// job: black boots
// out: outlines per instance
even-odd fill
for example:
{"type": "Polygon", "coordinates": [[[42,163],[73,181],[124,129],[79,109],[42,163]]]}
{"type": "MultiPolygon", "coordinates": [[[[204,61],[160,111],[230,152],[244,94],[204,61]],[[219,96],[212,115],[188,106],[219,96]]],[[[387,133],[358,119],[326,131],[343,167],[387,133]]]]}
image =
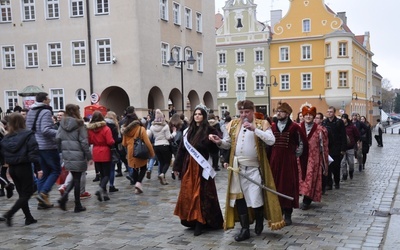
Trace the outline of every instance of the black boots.
{"type": "Polygon", "coordinates": [[[77,213],[84,211],[86,211],[86,208],[82,206],[81,202],[79,201],[75,201],[75,207],[74,212],[77,213]]]}
{"type": "Polygon", "coordinates": [[[202,234],[203,224],[199,223],[201,222],[196,222],[195,228],[194,231],[194,236],[198,236],[202,234]]]}
{"type": "Polygon", "coordinates": [[[354,169],[353,171],[349,171],[349,175],[350,179],[353,179],[354,169]]]}
{"type": "Polygon", "coordinates": [[[244,215],[239,215],[240,223],[242,227],[239,234],[236,236],[235,237],[235,241],[237,241],[239,242],[250,238],[249,221],[248,214],[242,214],[244,215]]]}
{"type": "Polygon", "coordinates": [[[66,211],[67,211],[66,206],[66,204],[68,200],[68,193],[65,193],[58,201],[59,205],[61,210],[66,211]]]}
{"type": "Polygon", "coordinates": [[[263,226],[264,218],[263,209],[263,205],[262,207],[256,208],[254,208],[255,218],[255,231],[256,235],[260,235],[262,232],[264,227],[263,226]]]}
{"type": "Polygon", "coordinates": [[[292,224],[291,216],[293,211],[293,210],[291,207],[290,209],[286,208],[287,209],[283,209],[284,219],[286,226],[288,226],[292,224]]]}

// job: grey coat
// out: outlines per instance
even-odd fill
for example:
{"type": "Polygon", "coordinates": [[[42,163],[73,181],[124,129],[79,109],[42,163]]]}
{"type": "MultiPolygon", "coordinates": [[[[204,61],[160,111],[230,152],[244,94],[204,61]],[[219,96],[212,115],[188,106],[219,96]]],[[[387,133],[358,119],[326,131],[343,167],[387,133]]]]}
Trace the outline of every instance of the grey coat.
{"type": "Polygon", "coordinates": [[[87,161],[91,161],[92,157],[88,142],[88,135],[87,130],[82,121],[71,117],[64,117],[61,121],[56,137],[57,142],[60,149],[66,170],[70,171],[79,172],[83,172],[87,170],[87,161]]]}

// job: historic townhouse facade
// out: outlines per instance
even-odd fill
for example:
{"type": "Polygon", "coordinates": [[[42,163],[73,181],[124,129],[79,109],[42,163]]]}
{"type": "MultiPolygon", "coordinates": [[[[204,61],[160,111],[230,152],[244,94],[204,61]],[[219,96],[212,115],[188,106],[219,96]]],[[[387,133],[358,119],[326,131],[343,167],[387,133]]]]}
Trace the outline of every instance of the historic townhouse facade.
{"type": "Polygon", "coordinates": [[[227,0],[223,9],[225,15],[216,14],[217,24],[219,20],[221,24],[217,26],[216,37],[217,71],[216,77],[218,88],[218,105],[221,115],[228,109],[232,115],[238,114],[235,105],[238,100],[249,99],[255,103],[257,111],[265,114],[269,113],[268,85],[270,80],[269,65],[269,51],[270,28],[256,20],[256,9],[257,5],[251,0],[227,0]]]}
{"type": "Polygon", "coordinates": [[[373,54],[370,47],[370,36],[368,31],[363,35],[357,36],[351,32],[346,22],[346,12],[335,13],[324,4],[324,0],[292,0],[287,14],[282,19],[280,11],[272,11],[273,38],[271,42],[271,74],[277,77],[279,85],[271,88],[272,106],[276,107],[279,102],[285,101],[291,104],[294,109],[294,116],[299,111],[301,106],[307,104],[317,107],[317,111],[325,112],[328,106],[333,106],[345,113],[357,112],[370,118],[380,111],[377,104],[378,81],[374,84],[373,72],[376,72],[376,67],[373,67],[373,54]]]}
{"type": "Polygon", "coordinates": [[[180,0],[162,0],[142,1],[120,0],[0,0],[0,106],[4,110],[13,108],[16,103],[23,104],[26,99],[18,94],[27,86],[34,85],[49,93],[55,111],[64,109],[66,103],[76,103],[82,107],[89,106],[99,95],[101,104],[121,115],[128,105],[134,105],[139,115],[147,114],[148,109],[159,108],[165,112],[172,104],[179,113],[183,105],[187,113],[196,105],[201,102],[212,108],[216,108],[216,92],[215,79],[216,65],[215,54],[214,5],[214,1],[180,0]],[[191,51],[196,62],[192,65],[185,63],[191,51]],[[171,67],[168,62],[171,52],[177,63],[171,67]],[[184,83],[184,99],[181,94],[182,88],[181,83],[184,83]]]}

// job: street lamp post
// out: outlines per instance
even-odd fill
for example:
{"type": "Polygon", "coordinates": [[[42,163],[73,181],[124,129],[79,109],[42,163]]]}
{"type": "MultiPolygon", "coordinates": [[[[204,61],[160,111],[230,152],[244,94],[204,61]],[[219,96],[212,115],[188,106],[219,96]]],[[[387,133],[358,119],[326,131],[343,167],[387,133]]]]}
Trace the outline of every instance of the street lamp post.
{"type": "Polygon", "coordinates": [[[271,116],[271,98],[270,94],[271,90],[270,92],[271,85],[272,85],[274,86],[275,88],[278,84],[276,80],[276,77],[274,75],[270,75],[269,79],[267,78],[269,80],[267,84],[266,83],[268,94],[268,116],[271,116]],[[273,76],[274,80],[273,84],[272,84],[271,83],[271,80],[273,76]]]}
{"type": "Polygon", "coordinates": [[[187,61],[189,63],[188,64],[192,65],[195,63],[196,59],[193,57],[192,52],[192,48],[189,46],[184,47],[183,52],[183,56],[181,60],[180,57],[180,48],[176,46],[175,46],[171,48],[170,53],[170,59],[168,60],[168,64],[171,66],[175,65],[176,63],[177,62],[179,63],[181,72],[181,84],[182,104],[182,113],[184,113],[184,97],[183,70],[183,66],[186,62],[187,61]],[[189,58],[186,60],[185,59],[185,54],[186,50],[189,50],[190,52],[189,58]],[[178,61],[175,61],[174,58],[173,54],[173,50],[175,50],[177,53],[177,59],[178,61]]]}

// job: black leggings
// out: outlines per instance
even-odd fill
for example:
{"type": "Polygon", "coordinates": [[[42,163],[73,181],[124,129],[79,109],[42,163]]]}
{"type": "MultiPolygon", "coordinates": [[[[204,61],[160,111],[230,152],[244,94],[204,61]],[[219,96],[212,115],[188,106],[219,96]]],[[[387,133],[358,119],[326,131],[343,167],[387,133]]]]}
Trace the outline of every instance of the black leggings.
{"type": "Polygon", "coordinates": [[[172,153],[169,145],[156,145],[158,146],[154,146],[154,149],[158,159],[159,163],[160,163],[159,168],[159,172],[164,174],[167,172],[171,162],[172,157],[172,153]]]}
{"type": "Polygon", "coordinates": [[[66,195],[68,195],[70,191],[74,188],[74,194],[75,202],[78,203],[80,202],[80,187],[82,172],[77,172],[71,171],[71,172],[73,179],[69,184],[67,187],[66,191],[66,195]]]}
{"type": "Polygon", "coordinates": [[[106,190],[108,181],[109,181],[110,174],[111,168],[111,162],[95,162],[95,167],[97,167],[100,173],[101,180],[99,185],[105,192],[106,190]]]}
{"type": "Polygon", "coordinates": [[[142,183],[143,180],[147,170],[147,164],[137,169],[134,169],[133,174],[132,172],[133,178],[136,182],[138,182],[142,183]]]}

